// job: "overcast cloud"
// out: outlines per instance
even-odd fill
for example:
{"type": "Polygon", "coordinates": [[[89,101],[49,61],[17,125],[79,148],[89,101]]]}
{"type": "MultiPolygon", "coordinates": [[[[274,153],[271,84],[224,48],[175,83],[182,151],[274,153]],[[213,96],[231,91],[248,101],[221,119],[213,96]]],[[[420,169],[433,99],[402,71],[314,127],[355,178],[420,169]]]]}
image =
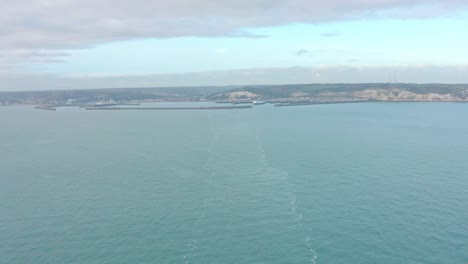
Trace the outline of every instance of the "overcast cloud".
{"type": "Polygon", "coordinates": [[[192,36],[203,37],[229,36],[236,37],[261,37],[248,32],[245,28],[276,26],[294,23],[317,23],[368,18],[429,18],[441,16],[459,16],[458,10],[468,6],[468,0],[447,0],[443,1],[427,0],[297,0],[234,0],[224,1],[202,0],[173,0],[167,1],[129,0],[10,0],[2,0],[1,6],[0,27],[0,70],[5,78],[7,72],[13,72],[24,74],[21,64],[28,62],[52,63],[61,62],[67,55],[64,50],[88,48],[100,43],[145,38],[166,38],[192,36]]]}
{"type": "Polygon", "coordinates": [[[446,65],[442,66],[428,65],[356,67],[344,66],[331,66],[323,65],[316,67],[300,67],[278,68],[248,69],[172,74],[149,74],[127,75],[89,75],[69,76],[47,75],[26,75],[17,74],[0,76],[3,82],[4,91],[25,90],[78,89],[103,88],[138,87],[156,87],[205,85],[210,86],[235,85],[307,83],[384,83],[396,77],[398,82],[417,83],[466,83],[466,76],[468,76],[468,65],[460,65],[454,66],[446,65]]]}
{"type": "Polygon", "coordinates": [[[47,0],[23,0],[5,1],[1,5],[2,13],[0,17],[1,35],[0,49],[6,50],[45,49],[49,50],[82,48],[102,42],[140,38],[163,38],[187,36],[223,36],[256,37],[243,30],[249,27],[277,26],[293,23],[315,23],[340,20],[379,17],[392,17],[419,18],[448,15],[463,6],[468,6],[468,2],[464,0],[429,1],[425,0],[313,0],[233,0],[229,1],[191,0],[153,1],[143,0],[63,0],[59,1],[47,0]]]}

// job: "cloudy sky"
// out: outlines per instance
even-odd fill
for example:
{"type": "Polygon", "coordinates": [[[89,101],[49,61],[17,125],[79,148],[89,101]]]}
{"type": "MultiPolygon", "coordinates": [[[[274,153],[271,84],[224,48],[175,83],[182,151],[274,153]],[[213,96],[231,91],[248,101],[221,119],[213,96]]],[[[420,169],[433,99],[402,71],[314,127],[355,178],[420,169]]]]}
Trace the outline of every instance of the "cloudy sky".
{"type": "Polygon", "coordinates": [[[395,78],[401,82],[419,82],[468,83],[468,1],[464,0],[273,0],[163,0],[0,0],[2,11],[0,21],[0,91],[21,90],[121,87],[301,83],[328,82],[385,82],[395,78]]]}

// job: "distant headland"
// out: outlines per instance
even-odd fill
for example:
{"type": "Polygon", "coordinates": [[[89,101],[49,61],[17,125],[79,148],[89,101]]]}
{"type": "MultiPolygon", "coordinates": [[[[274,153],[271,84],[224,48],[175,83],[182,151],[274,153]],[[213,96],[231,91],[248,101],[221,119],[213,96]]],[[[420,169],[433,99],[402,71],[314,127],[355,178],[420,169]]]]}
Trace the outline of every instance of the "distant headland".
{"type": "Polygon", "coordinates": [[[251,103],[255,101],[260,101],[282,106],[313,104],[370,102],[468,102],[468,84],[423,84],[401,83],[333,83],[328,84],[302,84],[268,85],[185,87],[133,88],[122,88],[69,90],[33,91],[0,92],[0,105],[34,105],[41,109],[52,108],[60,106],[101,107],[152,102],[211,102],[237,104],[251,103]]]}

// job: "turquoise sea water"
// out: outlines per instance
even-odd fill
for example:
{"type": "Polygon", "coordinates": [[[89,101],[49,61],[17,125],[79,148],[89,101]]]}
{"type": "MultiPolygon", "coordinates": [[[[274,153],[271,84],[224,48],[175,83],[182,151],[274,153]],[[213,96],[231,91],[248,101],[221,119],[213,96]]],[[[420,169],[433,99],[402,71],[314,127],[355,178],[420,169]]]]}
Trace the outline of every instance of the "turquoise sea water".
{"type": "Polygon", "coordinates": [[[0,107],[0,263],[201,263],[324,263],[328,264],[423,263],[468,264],[468,105],[439,103],[369,103],[276,108],[266,105],[244,110],[190,111],[91,111],[67,108],[54,112],[35,110],[30,107],[0,107]]]}

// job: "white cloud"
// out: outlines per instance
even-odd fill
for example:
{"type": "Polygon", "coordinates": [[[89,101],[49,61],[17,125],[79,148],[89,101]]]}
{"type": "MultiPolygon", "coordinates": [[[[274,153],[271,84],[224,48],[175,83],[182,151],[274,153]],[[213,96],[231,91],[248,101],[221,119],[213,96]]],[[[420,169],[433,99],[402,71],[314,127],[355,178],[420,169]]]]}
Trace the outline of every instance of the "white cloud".
{"type": "Polygon", "coordinates": [[[304,49],[299,49],[301,50],[298,50],[295,52],[297,56],[305,56],[309,54],[310,52],[308,50],[304,49]]]}
{"type": "Polygon", "coordinates": [[[214,50],[215,53],[221,55],[222,55],[228,52],[228,49],[224,48],[218,48],[214,50]]]}
{"type": "MultiPolygon", "coordinates": [[[[280,0],[228,0],[224,1],[196,0],[149,1],[145,0],[66,0],[56,1],[34,0],[17,0],[13,1],[3,1],[0,19],[2,40],[0,44],[0,49],[70,49],[88,47],[98,43],[139,38],[165,38],[187,36],[231,36],[254,37],[243,28],[282,25],[292,23],[314,23],[350,19],[377,17],[421,17],[453,14],[462,7],[468,7],[468,2],[460,0],[429,1],[425,0],[381,0],[377,1],[357,0],[280,0]]],[[[322,34],[326,36],[336,35],[336,32],[322,34]]]]}
{"type": "Polygon", "coordinates": [[[23,73],[2,75],[0,66],[0,78],[2,82],[0,91],[17,90],[81,89],[92,88],[141,87],[176,86],[234,85],[274,84],[297,83],[368,83],[372,82],[381,83],[387,82],[389,74],[396,74],[399,82],[426,83],[468,83],[468,65],[420,65],[414,66],[408,65],[355,67],[349,66],[329,66],[322,67],[304,67],[244,69],[221,71],[201,72],[170,74],[104,75],[75,75],[66,77],[53,75],[25,74],[23,73]]]}
{"type": "MultiPolygon", "coordinates": [[[[296,23],[319,23],[332,21],[368,18],[421,18],[439,16],[455,16],[468,8],[468,2],[464,0],[316,0],[227,0],[223,1],[201,0],[173,0],[169,1],[127,0],[23,0],[7,1],[1,2],[0,31],[0,71],[4,76],[0,76],[0,82],[4,83],[3,79],[15,73],[26,74],[26,68],[21,64],[30,63],[49,63],[65,61],[67,55],[64,51],[75,49],[88,48],[100,43],[145,38],[167,38],[191,36],[204,37],[230,36],[235,37],[260,37],[245,31],[246,28],[275,26],[296,23]]],[[[334,36],[336,32],[324,32],[323,36],[334,36]]],[[[215,53],[222,54],[227,51],[219,48],[215,53]]]]}

